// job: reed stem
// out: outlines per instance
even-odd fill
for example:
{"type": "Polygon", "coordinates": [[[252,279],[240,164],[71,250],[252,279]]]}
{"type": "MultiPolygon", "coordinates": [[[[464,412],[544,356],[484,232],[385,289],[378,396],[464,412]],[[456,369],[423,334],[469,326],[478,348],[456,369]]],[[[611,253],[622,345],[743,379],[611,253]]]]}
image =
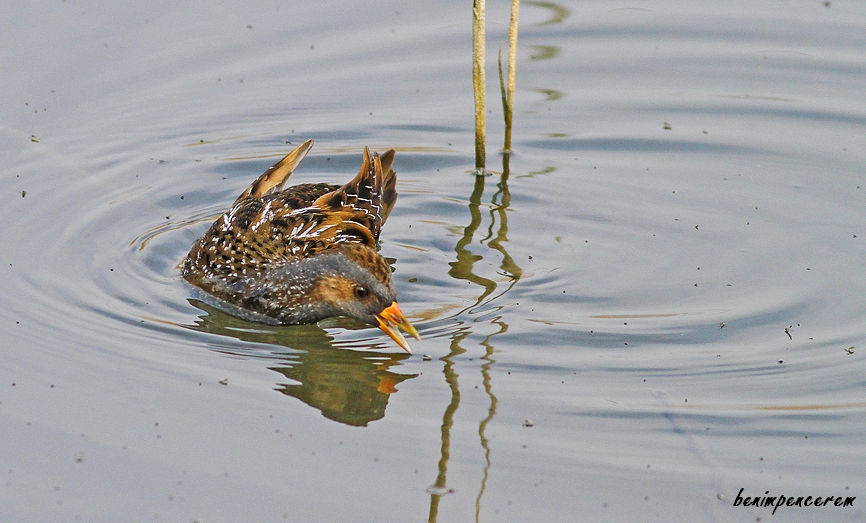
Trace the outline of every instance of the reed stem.
{"type": "MultiPolygon", "coordinates": [[[[504,144],[504,152],[509,155],[511,151],[512,123],[516,69],[517,42],[518,32],[518,24],[519,0],[512,0],[511,14],[509,28],[509,53],[507,82],[507,95],[504,101],[505,137],[504,144]]],[[[501,49],[500,51],[500,72],[501,70],[501,49]]]]}
{"type": "Polygon", "coordinates": [[[485,74],[484,70],[485,58],[485,0],[473,0],[473,79],[475,110],[475,138],[476,170],[482,174],[486,164],[486,153],[485,149],[486,133],[485,108],[485,74]]]}

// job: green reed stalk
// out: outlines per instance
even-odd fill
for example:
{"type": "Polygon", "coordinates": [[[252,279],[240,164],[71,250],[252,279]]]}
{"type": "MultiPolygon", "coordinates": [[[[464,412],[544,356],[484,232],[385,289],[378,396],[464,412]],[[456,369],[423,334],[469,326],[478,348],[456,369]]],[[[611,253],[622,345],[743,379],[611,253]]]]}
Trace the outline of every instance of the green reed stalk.
{"type": "Polygon", "coordinates": [[[485,104],[485,75],[484,71],[485,57],[485,0],[474,0],[473,7],[473,80],[475,108],[475,137],[476,169],[479,173],[484,171],[486,161],[485,143],[486,139],[485,104]]]}
{"type": "MultiPolygon", "coordinates": [[[[517,47],[518,25],[519,0],[512,0],[511,15],[509,29],[509,53],[507,82],[507,94],[503,91],[503,105],[505,124],[504,152],[509,155],[511,151],[512,123],[513,107],[515,84],[517,47]]],[[[502,84],[501,61],[501,47],[500,50],[500,84],[502,84]]]]}

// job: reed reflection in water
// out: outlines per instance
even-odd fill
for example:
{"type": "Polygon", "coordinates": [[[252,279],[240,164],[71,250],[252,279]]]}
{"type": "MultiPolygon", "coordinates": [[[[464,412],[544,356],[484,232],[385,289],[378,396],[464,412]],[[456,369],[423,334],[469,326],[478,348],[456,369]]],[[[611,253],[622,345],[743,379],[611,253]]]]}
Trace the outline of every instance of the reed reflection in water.
{"type": "MultiPolygon", "coordinates": [[[[492,197],[488,215],[489,222],[483,230],[484,218],[481,208],[487,176],[476,174],[474,187],[468,203],[470,222],[463,230],[463,235],[455,246],[456,261],[450,263],[451,267],[449,274],[453,278],[470,282],[480,287],[480,294],[473,305],[461,311],[458,315],[489,310],[491,302],[507,293],[521,278],[523,272],[506,250],[508,226],[507,210],[511,201],[508,185],[510,155],[507,151],[503,156],[503,169],[492,197]],[[474,265],[485,257],[471,252],[468,247],[476,243],[502,255],[498,273],[507,277],[507,283],[502,290],[495,280],[478,274],[474,265]],[[484,231],[484,235],[476,240],[479,230],[484,231]]],[[[452,491],[447,486],[447,468],[450,455],[450,433],[460,401],[460,391],[454,358],[468,351],[464,344],[469,331],[463,330],[452,336],[449,354],[441,359],[445,362],[443,373],[451,393],[451,399],[444,412],[441,428],[441,452],[436,480],[428,490],[431,496],[428,519],[430,523],[436,523],[441,498],[452,491]]],[[[484,390],[489,399],[488,415],[479,423],[478,432],[485,463],[476,501],[476,522],[480,516],[481,502],[485,490],[491,462],[491,452],[486,432],[487,425],[496,415],[497,399],[493,389],[490,371],[495,362],[492,338],[507,331],[508,326],[499,315],[490,320],[488,315],[485,320],[497,325],[499,330],[486,336],[481,343],[484,353],[481,369],[484,390]]]]}

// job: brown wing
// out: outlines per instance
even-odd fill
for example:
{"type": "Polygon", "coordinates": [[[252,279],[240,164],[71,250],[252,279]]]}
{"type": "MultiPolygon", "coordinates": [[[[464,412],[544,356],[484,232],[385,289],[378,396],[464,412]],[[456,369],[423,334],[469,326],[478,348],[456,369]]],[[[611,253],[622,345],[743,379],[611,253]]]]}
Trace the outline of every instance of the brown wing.
{"type": "Polygon", "coordinates": [[[377,241],[381,229],[396,201],[396,174],[391,168],[395,154],[395,150],[389,150],[380,157],[376,152],[371,158],[369,149],[365,147],[363,162],[360,171],[353,180],[336,190],[323,195],[314,201],[313,205],[327,212],[337,212],[352,213],[352,220],[365,225],[377,241]]]}
{"type": "Polygon", "coordinates": [[[296,258],[308,256],[342,243],[359,243],[375,248],[380,229],[396,200],[396,175],[390,168],[393,161],[394,150],[370,158],[369,150],[365,148],[364,162],[358,175],[345,186],[322,183],[298,185],[282,189],[294,169],[311,147],[313,141],[307,141],[268,170],[246,189],[227,212],[216,220],[200,240],[194,244],[186,260],[183,272],[186,279],[206,289],[210,288],[214,279],[234,279],[258,273],[296,258]]]}

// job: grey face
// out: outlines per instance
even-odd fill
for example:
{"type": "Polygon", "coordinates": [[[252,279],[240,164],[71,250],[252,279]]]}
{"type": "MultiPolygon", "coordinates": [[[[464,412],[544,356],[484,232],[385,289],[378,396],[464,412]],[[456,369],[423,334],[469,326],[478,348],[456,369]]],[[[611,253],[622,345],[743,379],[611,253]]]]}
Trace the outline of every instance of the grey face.
{"type": "Polygon", "coordinates": [[[380,255],[371,250],[360,262],[342,249],[335,249],[333,253],[325,253],[287,263],[273,270],[232,283],[230,292],[239,296],[245,307],[285,324],[312,323],[331,316],[348,316],[372,325],[377,325],[376,316],[396,299],[390,276],[390,268],[380,255]]]}

